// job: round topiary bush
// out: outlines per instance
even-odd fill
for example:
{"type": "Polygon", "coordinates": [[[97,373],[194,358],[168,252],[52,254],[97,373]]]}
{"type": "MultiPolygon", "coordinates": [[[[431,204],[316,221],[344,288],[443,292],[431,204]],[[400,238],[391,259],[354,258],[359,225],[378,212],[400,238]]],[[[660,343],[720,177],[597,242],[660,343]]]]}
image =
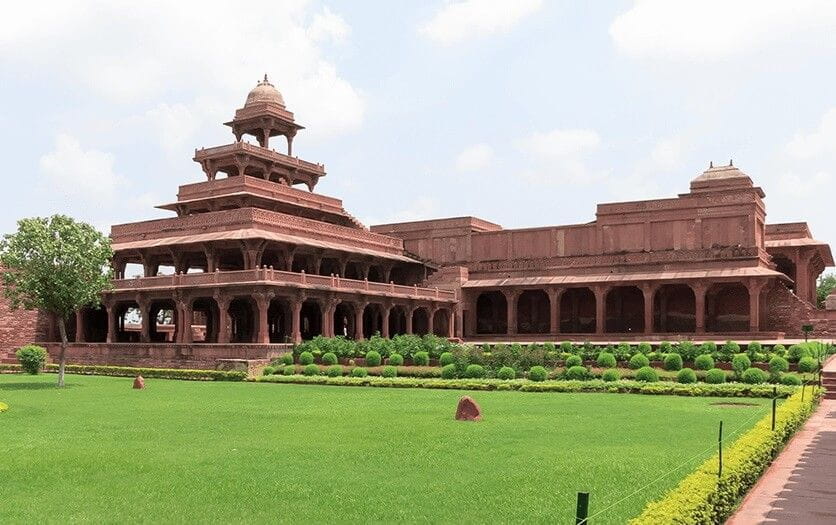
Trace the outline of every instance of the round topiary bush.
{"type": "Polygon", "coordinates": [[[792,344],[787,350],[787,357],[790,362],[798,362],[802,357],[810,356],[809,350],[803,345],[799,344],[792,344]]]}
{"type": "Polygon", "coordinates": [[[712,368],[706,372],[705,382],[711,384],[721,384],[726,382],[726,374],[723,370],[716,368],[712,368]]]}
{"type": "Polygon", "coordinates": [[[638,345],[637,349],[639,353],[644,354],[646,355],[652,351],[652,347],[649,343],[645,342],[643,342],[638,345]]]}
{"type": "Polygon", "coordinates": [[[504,380],[508,380],[515,379],[516,373],[514,369],[508,366],[504,366],[498,370],[497,374],[497,378],[504,380]]]}
{"type": "Polygon", "coordinates": [[[620,380],[620,374],[618,370],[614,368],[610,368],[603,372],[601,377],[603,381],[607,382],[611,382],[620,380]]]}
{"type": "Polygon", "coordinates": [[[476,364],[468,365],[465,371],[465,377],[470,378],[483,378],[485,375],[485,369],[480,365],[476,364]]]}
{"type": "Polygon", "coordinates": [[[664,362],[664,366],[665,370],[674,371],[681,370],[683,364],[681,355],[674,353],[670,353],[665,357],[664,362]]]}
{"type": "Polygon", "coordinates": [[[811,373],[815,372],[818,368],[818,362],[812,357],[808,356],[804,356],[799,359],[798,364],[798,371],[802,373],[811,373]]]}
{"type": "Polygon", "coordinates": [[[650,362],[647,356],[640,354],[635,354],[630,358],[629,365],[630,369],[640,369],[644,367],[648,367],[650,362]]]}
{"type": "Polygon", "coordinates": [[[582,358],[577,355],[572,355],[567,357],[565,361],[565,367],[570,368],[576,366],[581,366],[583,362],[582,358]]]}
{"type": "Polygon", "coordinates": [[[795,374],[790,373],[786,373],[781,376],[780,381],[783,385],[794,386],[801,386],[802,382],[801,378],[795,374]]]}
{"type": "Polygon", "coordinates": [[[303,370],[303,374],[307,376],[315,376],[320,375],[320,370],[318,366],[314,364],[310,364],[305,366],[303,370]]]}
{"type": "Polygon", "coordinates": [[[262,374],[263,376],[274,375],[276,371],[275,367],[271,366],[267,366],[263,369],[262,374]]]}
{"type": "Polygon", "coordinates": [[[689,368],[683,368],[678,372],[677,377],[677,383],[689,384],[694,383],[698,380],[693,369],[689,368]]]}
{"type": "Polygon", "coordinates": [[[789,365],[788,361],[784,358],[779,356],[774,356],[769,362],[769,370],[772,374],[777,376],[789,370],[789,365]]]}
{"type": "Polygon", "coordinates": [[[449,364],[442,367],[441,377],[445,379],[455,379],[457,375],[457,369],[455,364],[449,364]]]}
{"type": "Polygon", "coordinates": [[[429,353],[425,351],[421,351],[413,354],[413,361],[414,365],[419,366],[428,366],[430,360],[429,353]]]}
{"type": "Polygon", "coordinates": [[[366,365],[370,367],[375,367],[380,365],[382,361],[381,355],[378,351],[371,350],[366,353],[365,358],[366,365]]]}
{"type": "Polygon", "coordinates": [[[569,380],[582,380],[586,379],[589,373],[586,367],[582,366],[572,366],[566,370],[565,378],[569,380]]]}
{"type": "Polygon", "coordinates": [[[39,346],[30,344],[22,347],[16,351],[16,355],[24,372],[34,375],[38,374],[45,364],[47,352],[44,348],[39,346]]]}
{"type": "Polygon", "coordinates": [[[299,356],[299,363],[302,365],[309,365],[313,363],[314,361],[314,357],[312,353],[308,351],[304,351],[306,352],[302,352],[299,356]]]}
{"type": "Polygon", "coordinates": [[[450,352],[445,352],[440,355],[439,361],[439,365],[443,367],[454,363],[455,359],[454,355],[450,352]]]}
{"type": "Polygon", "coordinates": [[[701,354],[695,359],[694,363],[695,367],[699,370],[709,370],[715,367],[715,363],[713,357],[709,354],[701,354]]]}
{"type": "Polygon", "coordinates": [[[394,366],[388,365],[383,367],[381,374],[383,377],[392,378],[397,377],[397,368],[394,366]]]}
{"type": "Polygon", "coordinates": [[[330,377],[341,377],[343,374],[343,369],[341,365],[335,364],[334,364],[327,369],[327,375],[330,377]]]}
{"type": "Polygon", "coordinates": [[[389,356],[388,361],[389,365],[396,366],[402,366],[404,361],[404,359],[402,355],[397,353],[394,353],[389,356]]]}
{"type": "Polygon", "coordinates": [[[286,353],[281,356],[281,360],[282,364],[287,365],[293,365],[294,363],[294,357],[292,353],[288,352],[289,353],[286,353]]]}
{"type": "Polygon", "coordinates": [[[367,377],[368,375],[368,371],[366,368],[362,367],[356,367],[351,370],[351,377],[367,377]]]}
{"type": "Polygon", "coordinates": [[[542,366],[534,366],[530,368],[528,374],[528,378],[533,381],[541,382],[546,380],[548,376],[548,371],[542,366]]]}
{"type": "Polygon", "coordinates": [[[647,382],[658,382],[658,375],[656,371],[652,368],[648,366],[645,366],[640,368],[636,371],[635,378],[636,381],[647,382]]]}
{"type": "Polygon", "coordinates": [[[322,355],[322,363],[325,365],[336,365],[338,362],[337,356],[332,352],[328,352],[322,355]]]}
{"type": "Polygon", "coordinates": [[[776,345],[772,347],[772,353],[776,355],[781,357],[785,357],[786,355],[786,349],[784,345],[780,344],[776,344],[776,345]]]}
{"type": "Polygon", "coordinates": [[[612,353],[603,352],[598,355],[596,360],[596,364],[601,368],[613,368],[617,365],[615,357],[612,353]]]}
{"type": "Polygon", "coordinates": [[[741,375],[741,379],[744,383],[751,384],[759,384],[765,382],[767,378],[767,374],[759,368],[752,367],[745,370],[741,375]]]}
{"type": "Polygon", "coordinates": [[[746,354],[738,354],[733,357],[732,362],[732,368],[738,376],[738,377],[742,375],[742,373],[751,367],[751,361],[746,354]]]}
{"type": "Polygon", "coordinates": [[[296,373],[296,369],[295,365],[290,364],[292,365],[285,365],[282,372],[284,376],[290,376],[295,374],[296,373]]]}

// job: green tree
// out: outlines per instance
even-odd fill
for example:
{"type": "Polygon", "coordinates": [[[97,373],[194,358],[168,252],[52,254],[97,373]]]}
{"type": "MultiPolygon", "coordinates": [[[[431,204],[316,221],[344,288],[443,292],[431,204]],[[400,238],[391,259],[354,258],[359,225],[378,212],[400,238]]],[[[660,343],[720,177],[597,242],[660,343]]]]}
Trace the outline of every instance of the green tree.
{"type": "Polygon", "coordinates": [[[4,287],[4,293],[14,308],[35,309],[51,313],[57,321],[61,340],[59,363],[58,386],[64,387],[65,354],[68,343],[66,321],[76,311],[84,307],[94,307],[100,305],[100,293],[111,286],[111,274],[110,261],[113,255],[109,239],[91,226],[62,215],[55,215],[48,218],[30,218],[19,220],[17,233],[5,235],[0,241],[0,278],[4,287]]]}
{"type": "Polygon", "coordinates": [[[820,277],[817,286],[817,305],[819,308],[823,308],[827,297],[836,286],[836,274],[831,273],[829,274],[825,274],[820,277]]]}

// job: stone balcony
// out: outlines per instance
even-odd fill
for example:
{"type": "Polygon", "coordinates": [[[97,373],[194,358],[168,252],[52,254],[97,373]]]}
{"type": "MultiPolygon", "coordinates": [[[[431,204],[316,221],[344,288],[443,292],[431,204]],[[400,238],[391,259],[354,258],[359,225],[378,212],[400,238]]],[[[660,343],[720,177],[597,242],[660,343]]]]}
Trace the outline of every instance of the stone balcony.
{"type": "Polygon", "coordinates": [[[230,287],[238,285],[263,285],[302,290],[349,293],[363,296],[421,300],[452,303],[456,301],[456,293],[451,290],[400,285],[342,278],[338,276],[325,276],[276,270],[267,268],[258,269],[204,273],[178,274],[163,276],[113,280],[113,288],[108,293],[116,295],[123,295],[129,292],[156,291],[192,288],[201,288],[230,287]]]}
{"type": "Polygon", "coordinates": [[[225,173],[229,176],[239,176],[248,175],[268,180],[284,181],[289,185],[300,183],[305,183],[312,190],[319,178],[326,175],[324,165],[309,162],[262,147],[244,142],[236,142],[231,144],[195,150],[194,161],[200,163],[209,180],[214,180],[218,171],[225,173]]]}

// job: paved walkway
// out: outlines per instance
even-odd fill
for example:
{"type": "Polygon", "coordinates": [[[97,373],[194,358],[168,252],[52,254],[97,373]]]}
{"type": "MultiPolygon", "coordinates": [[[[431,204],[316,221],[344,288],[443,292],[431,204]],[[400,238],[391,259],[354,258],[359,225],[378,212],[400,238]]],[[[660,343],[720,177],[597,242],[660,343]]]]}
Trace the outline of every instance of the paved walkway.
{"type": "MultiPolygon", "coordinates": [[[[727,521],[727,525],[776,524],[836,524],[836,399],[825,399],[804,426],[792,439],[748,494],[735,514],[727,521]]],[[[836,370],[836,359],[830,359],[824,370],[836,370]]]]}

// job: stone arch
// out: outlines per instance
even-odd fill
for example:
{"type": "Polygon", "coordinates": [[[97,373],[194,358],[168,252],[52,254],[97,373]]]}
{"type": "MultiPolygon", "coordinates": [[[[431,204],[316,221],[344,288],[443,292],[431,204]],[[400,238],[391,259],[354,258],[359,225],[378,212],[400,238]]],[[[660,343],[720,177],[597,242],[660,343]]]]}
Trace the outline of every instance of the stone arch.
{"type": "Polygon", "coordinates": [[[796,292],[797,287],[796,286],[797,269],[795,263],[788,257],[782,254],[777,254],[773,256],[773,261],[776,265],[776,270],[786,275],[793,281],[790,283],[784,283],[788,288],[794,292],[796,292]]]}
{"type": "MultiPolygon", "coordinates": [[[[150,305],[148,324],[149,335],[151,342],[174,342],[176,339],[177,329],[179,325],[179,314],[174,300],[168,299],[153,300],[150,305]]],[[[143,326],[145,321],[143,318],[143,326]]]]}
{"type": "Polygon", "coordinates": [[[507,321],[507,313],[508,305],[504,294],[499,291],[488,291],[480,294],[477,299],[476,304],[476,334],[506,334],[508,330],[507,321]]]}
{"type": "Polygon", "coordinates": [[[517,331],[521,334],[542,334],[550,332],[550,300],[547,293],[543,290],[525,290],[519,296],[517,300],[517,331]]]}
{"type": "Polygon", "coordinates": [[[256,333],[257,310],[252,298],[236,298],[231,301],[228,312],[231,323],[231,333],[230,342],[235,343],[250,343],[255,341],[256,333]]]}
{"type": "Polygon", "coordinates": [[[115,342],[140,342],[143,323],[148,322],[142,318],[139,304],[134,301],[122,301],[115,304],[116,311],[115,314],[117,324],[115,328],[115,342]]]}
{"type": "Polygon", "coordinates": [[[326,257],[321,260],[320,267],[320,275],[328,276],[333,275],[341,275],[341,266],[340,261],[335,258],[331,257],[326,257]]]}
{"type": "Polygon", "coordinates": [[[368,273],[368,280],[374,282],[383,282],[383,272],[379,265],[370,265],[368,273]]]}
{"type": "Polygon", "coordinates": [[[749,296],[748,289],[741,283],[715,283],[708,291],[706,295],[706,329],[711,332],[749,332],[749,296]]]}
{"type": "Polygon", "coordinates": [[[191,325],[193,342],[218,343],[220,320],[220,311],[217,303],[214,298],[208,297],[201,297],[193,300],[192,305],[193,317],[191,325]]]}
{"type": "Polygon", "coordinates": [[[389,318],[389,331],[390,337],[407,333],[406,326],[406,311],[404,307],[399,305],[394,305],[390,311],[389,318]]]}
{"type": "Polygon", "coordinates": [[[382,321],[383,323],[382,309],[381,305],[374,303],[366,305],[363,311],[363,336],[368,339],[376,334],[382,333],[382,321]]]}
{"type": "Polygon", "coordinates": [[[292,322],[291,318],[292,312],[290,303],[287,299],[279,298],[275,298],[270,301],[268,309],[268,334],[270,343],[285,343],[290,342],[291,338],[292,322]]]}
{"type": "Polygon", "coordinates": [[[346,301],[342,301],[335,307],[332,320],[333,332],[334,336],[343,336],[352,339],[356,339],[356,322],[355,318],[356,312],[354,305],[346,301]]]}
{"type": "Polygon", "coordinates": [[[240,248],[232,249],[226,248],[228,249],[219,249],[216,253],[216,266],[221,271],[236,271],[245,269],[245,263],[243,254],[240,248]]]}
{"type": "Polygon", "coordinates": [[[85,308],[80,313],[83,317],[84,337],[84,341],[93,343],[100,342],[106,342],[108,329],[108,315],[106,309],[102,307],[96,308],[85,308]]]}
{"type": "Polygon", "coordinates": [[[413,311],[412,318],[412,328],[413,334],[420,335],[426,335],[429,331],[429,313],[426,307],[418,307],[413,311]]]}
{"type": "Polygon", "coordinates": [[[361,268],[359,263],[355,261],[348,261],[345,266],[345,278],[350,279],[358,280],[362,280],[363,278],[362,268],[361,268]]]}
{"type": "Polygon", "coordinates": [[[296,253],[293,258],[291,271],[298,273],[300,273],[303,271],[307,273],[315,273],[311,271],[313,266],[313,259],[311,255],[308,254],[296,253]]]}
{"type": "Polygon", "coordinates": [[[302,305],[300,313],[300,328],[303,340],[308,340],[323,333],[322,310],[320,303],[312,299],[307,299],[302,305]]]}
{"type": "Polygon", "coordinates": [[[450,324],[452,320],[450,310],[446,308],[440,308],[434,313],[433,320],[433,334],[442,337],[448,337],[451,332],[450,328],[451,328],[450,324]]]}
{"type": "Polygon", "coordinates": [[[407,285],[407,274],[404,268],[399,266],[396,266],[391,269],[390,274],[389,280],[395,284],[403,285],[407,285]]]}
{"type": "Polygon", "coordinates": [[[594,293],[589,287],[581,287],[579,288],[569,288],[561,295],[560,312],[560,331],[566,333],[594,333],[596,330],[596,298],[594,293]]]}
{"type": "Polygon", "coordinates": [[[607,292],[606,299],[605,332],[620,333],[643,333],[645,328],[644,317],[644,293],[636,286],[617,286],[612,288],[607,292]]]}
{"type": "Polygon", "coordinates": [[[694,292],[690,286],[683,284],[664,284],[656,291],[654,297],[654,331],[660,333],[690,333],[696,331],[696,301],[694,292]]]}

